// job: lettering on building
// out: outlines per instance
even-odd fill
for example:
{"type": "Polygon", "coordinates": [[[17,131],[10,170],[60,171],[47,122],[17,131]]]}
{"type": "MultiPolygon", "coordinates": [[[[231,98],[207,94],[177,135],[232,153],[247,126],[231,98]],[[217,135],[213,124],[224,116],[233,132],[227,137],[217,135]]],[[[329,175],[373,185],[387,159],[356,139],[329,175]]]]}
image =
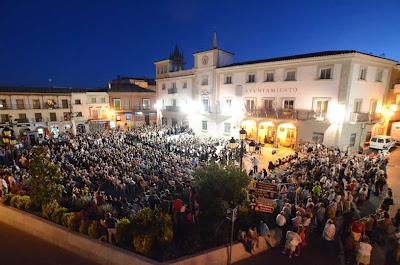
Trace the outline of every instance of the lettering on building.
{"type": "Polygon", "coordinates": [[[298,89],[296,88],[246,88],[245,92],[248,94],[255,93],[261,93],[265,94],[272,93],[297,93],[298,89]]]}

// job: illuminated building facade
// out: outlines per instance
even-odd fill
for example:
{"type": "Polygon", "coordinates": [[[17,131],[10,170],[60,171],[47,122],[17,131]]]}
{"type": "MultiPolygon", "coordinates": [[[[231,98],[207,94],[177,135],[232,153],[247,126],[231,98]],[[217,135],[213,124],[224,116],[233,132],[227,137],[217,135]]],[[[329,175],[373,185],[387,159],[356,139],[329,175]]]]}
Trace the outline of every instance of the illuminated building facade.
{"type": "Polygon", "coordinates": [[[233,54],[219,49],[215,39],[213,49],[194,53],[194,67],[185,71],[174,66],[174,61],[170,59],[155,62],[156,71],[158,122],[165,124],[188,124],[196,133],[220,137],[238,137],[238,132],[242,127],[246,129],[249,138],[261,143],[291,147],[302,141],[311,141],[323,143],[329,146],[336,146],[342,149],[356,149],[373,135],[382,133],[383,125],[381,114],[385,98],[389,88],[390,78],[393,69],[396,65],[395,61],[351,50],[320,52],[238,63],[233,63],[233,54]]]}
{"type": "Polygon", "coordinates": [[[154,106],[156,102],[156,94],[154,90],[155,82],[153,79],[143,78],[123,77],[119,77],[116,79],[111,81],[108,85],[108,92],[110,108],[110,115],[111,119],[110,124],[110,128],[118,128],[125,129],[145,124],[151,124],[156,123],[157,118],[157,114],[154,106]]]}
{"type": "Polygon", "coordinates": [[[108,100],[108,96],[105,89],[68,88],[64,87],[38,87],[16,86],[2,86],[0,89],[0,129],[11,128],[17,138],[22,137],[28,138],[30,142],[42,139],[47,135],[57,135],[69,132],[74,134],[86,131],[89,118],[89,107],[87,103],[87,94],[94,93],[104,93],[108,100]]]}

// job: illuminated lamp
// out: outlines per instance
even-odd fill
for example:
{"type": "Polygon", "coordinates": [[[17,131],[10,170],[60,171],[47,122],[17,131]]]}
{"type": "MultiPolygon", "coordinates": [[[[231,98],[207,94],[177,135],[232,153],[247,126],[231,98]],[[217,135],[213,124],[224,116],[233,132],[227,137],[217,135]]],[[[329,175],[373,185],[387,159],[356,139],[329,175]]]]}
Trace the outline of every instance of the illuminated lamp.
{"type": "Polygon", "coordinates": [[[246,130],[243,128],[239,131],[240,136],[240,140],[244,140],[247,134],[246,130]]]}
{"type": "Polygon", "coordinates": [[[249,152],[251,153],[255,152],[256,143],[255,143],[253,139],[249,144],[249,152]]]}
{"type": "Polygon", "coordinates": [[[236,149],[236,148],[238,145],[235,139],[232,137],[229,141],[228,145],[229,149],[232,149],[230,150],[236,149]]]}

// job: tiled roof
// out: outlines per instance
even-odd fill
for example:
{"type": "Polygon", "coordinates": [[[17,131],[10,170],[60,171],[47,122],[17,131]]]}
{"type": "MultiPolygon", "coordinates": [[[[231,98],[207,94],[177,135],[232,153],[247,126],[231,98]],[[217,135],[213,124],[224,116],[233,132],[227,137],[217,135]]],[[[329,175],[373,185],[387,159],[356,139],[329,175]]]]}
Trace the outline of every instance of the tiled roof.
{"type": "Polygon", "coordinates": [[[325,56],[340,55],[344,54],[357,53],[375,57],[392,61],[396,62],[395,60],[389,59],[383,57],[377,56],[370,54],[365,53],[354,50],[335,50],[333,51],[326,51],[310,53],[287,56],[270,58],[258,60],[247,61],[235,63],[228,65],[226,65],[219,68],[221,68],[235,66],[251,64],[263,63],[270,62],[281,61],[299,59],[317,57],[325,56]]]}
{"type": "Polygon", "coordinates": [[[95,92],[105,92],[108,90],[105,88],[83,88],[61,87],[43,87],[21,86],[0,86],[0,93],[56,93],[54,94],[61,93],[65,94],[68,93],[72,93],[95,92]]]}
{"type": "Polygon", "coordinates": [[[116,84],[118,85],[111,85],[111,88],[108,89],[108,92],[127,92],[144,93],[155,93],[155,91],[151,89],[146,89],[133,84],[125,85],[120,85],[116,84]]]}

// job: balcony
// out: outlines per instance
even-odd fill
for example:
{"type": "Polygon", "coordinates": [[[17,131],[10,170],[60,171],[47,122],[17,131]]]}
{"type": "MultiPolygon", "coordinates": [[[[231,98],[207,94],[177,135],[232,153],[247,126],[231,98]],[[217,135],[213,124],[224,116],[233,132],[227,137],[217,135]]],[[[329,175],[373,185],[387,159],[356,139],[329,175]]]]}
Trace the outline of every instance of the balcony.
{"type": "Polygon", "coordinates": [[[367,113],[358,113],[352,112],[350,115],[350,119],[349,121],[353,123],[360,122],[371,122],[380,120],[381,116],[380,114],[376,113],[371,113],[373,114],[367,113]]]}
{"type": "Polygon", "coordinates": [[[34,109],[69,109],[69,107],[68,105],[64,105],[58,106],[60,105],[36,104],[6,104],[2,103],[4,104],[0,104],[0,110],[15,110],[34,109]]]}
{"type": "Polygon", "coordinates": [[[181,110],[180,106],[165,106],[165,110],[171,112],[180,112],[181,110]]]}
{"type": "Polygon", "coordinates": [[[26,118],[22,119],[16,119],[16,122],[19,123],[29,123],[29,120],[26,118]]]}
{"type": "Polygon", "coordinates": [[[257,118],[283,119],[296,120],[311,120],[326,121],[327,119],[327,114],[325,113],[318,113],[314,111],[307,110],[287,109],[259,109],[251,111],[247,111],[245,115],[248,117],[257,118]]]}
{"type": "Polygon", "coordinates": [[[168,90],[168,94],[173,94],[177,93],[177,88],[175,87],[170,88],[168,90]]]}

